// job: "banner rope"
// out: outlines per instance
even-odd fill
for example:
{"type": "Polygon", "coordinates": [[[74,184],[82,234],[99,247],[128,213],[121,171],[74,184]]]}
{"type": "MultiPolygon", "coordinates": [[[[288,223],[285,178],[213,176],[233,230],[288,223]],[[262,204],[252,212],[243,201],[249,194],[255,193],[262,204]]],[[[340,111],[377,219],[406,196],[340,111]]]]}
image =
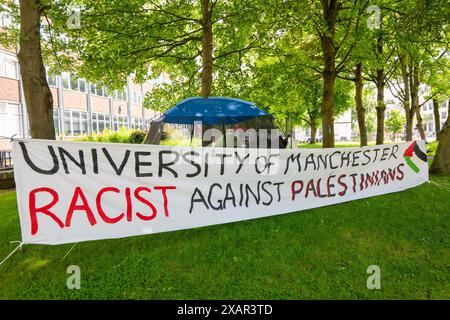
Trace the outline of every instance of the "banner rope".
{"type": "Polygon", "coordinates": [[[436,182],[430,180],[427,182],[435,185],[438,186],[438,187],[448,191],[450,191],[450,187],[444,184],[440,184],[436,182]]]}
{"type": "Polygon", "coordinates": [[[2,135],[0,135],[0,138],[6,139],[10,140],[10,142],[21,140],[22,139],[18,139],[14,138],[17,134],[12,135],[11,137],[7,137],[2,135]]]}
{"type": "Polygon", "coordinates": [[[20,250],[25,243],[24,243],[21,241],[10,241],[10,243],[19,243],[17,247],[14,249],[12,251],[7,257],[0,262],[0,266],[4,264],[3,263],[7,261],[17,250],[20,250]]]}
{"type": "Polygon", "coordinates": [[[64,259],[68,254],[69,256],[69,254],[74,248],[78,243],[77,241],[71,248],[61,259],[61,260],[65,260],[64,259]]]}

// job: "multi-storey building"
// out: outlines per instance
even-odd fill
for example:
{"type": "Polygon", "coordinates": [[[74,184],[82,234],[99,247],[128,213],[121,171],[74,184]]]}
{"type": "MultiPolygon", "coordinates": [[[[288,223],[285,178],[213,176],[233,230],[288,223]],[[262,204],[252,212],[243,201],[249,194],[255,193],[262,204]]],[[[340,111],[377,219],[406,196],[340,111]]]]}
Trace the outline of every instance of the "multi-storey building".
{"type": "MultiPolygon", "coordinates": [[[[434,140],[436,137],[436,132],[434,114],[434,110],[433,101],[427,101],[426,103],[422,95],[419,99],[419,103],[422,105],[420,111],[421,111],[422,121],[427,140],[434,140]]],[[[448,117],[448,109],[447,105],[448,101],[444,101],[439,104],[439,113],[440,115],[441,129],[448,117]]],[[[385,119],[388,119],[390,111],[394,110],[398,110],[405,117],[405,111],[402,105],[397,100],[396,103],[388,104],[385,113],[385,119]]],[[[420,139],[420,136],[416,126],[417,122],[414,116],[413,127],[413,135],[415,139],[420,139]]]]}
{"type": "MultiPolygon", "coordinates": [[[[352,130],[351,125],[352,127],[351,116],[351,110],[347,110],[342,114],[335,119],[334,124],[335,140],[336,142],[343,141],[350,141],[352,137],[352,130]]],[[[297,126],[294,132],[294,137],[297,141],[304,142],[309,141],[311,134],[311,129],[303,127],[297,126]]],[[[322,129],[320,125],[316,134],[316,138],[318,141],[322,141],[322,129]]]]}
{"type": "MultiPolygon", "coordinates": [[[[59,75],[47,74],[48,81],[54,100],[53,112],[54,116],[55,130],[58,137],[70,138],[85,134],[90,134],[94,132],[100,132],[107,128],[112,130],[116,130],[123,126],[130,128],[140,128],[145,129],[147,120],[156,115],[153,111],[143,107],[143,96],[152,89],[153,83],[149,82],[138,84],[134,82],[132,76],[128,77],[127,86],[122,90],[109,91],[106,87],[93,83],[69,73],[63,73],[59,75]]],[[[0,136],[9,137],[15,134],[20,137],[28,137],[28,121],[18,60],[14,51],[0,47],[0,136]]],[[[10,147],[8,139],[0,138],[0,150],[10,147]]]]}
{"type": "MultiPolygon", "coordinates": [[[[424,129],[426,134],[431,136],[435,136],[436,132],[434,116],[434,107],[431,101],[424,104],[421,109],[421,114],[422,116],[424,129]]],[[[439,103],[439,112],[440,116],[441,128],[445,125],[444,124],[448,117],[448,108],[446,103],[449,102],[439,103]]]]}

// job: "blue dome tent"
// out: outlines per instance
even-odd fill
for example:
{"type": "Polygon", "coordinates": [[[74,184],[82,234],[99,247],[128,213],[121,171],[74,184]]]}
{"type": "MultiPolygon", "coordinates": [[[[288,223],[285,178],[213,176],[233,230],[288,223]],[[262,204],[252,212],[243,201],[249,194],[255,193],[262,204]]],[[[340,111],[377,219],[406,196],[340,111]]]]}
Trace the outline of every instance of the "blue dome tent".
{"type": "MultiPolygon", "coordinates": [[[[273,117],[268,113],[260,109],[253,103],[239,99],[234,98],[216,97],[210,97],[206,99],[199,97],[185,99],[152,120],[145,144],[159,144],[163,133],[165,124],[182,125],[189,128],[190,132],[190,137],[192,138],[195,124],[201,123],[202,127],[202,132],[212,128],[220,130],[224,135],[227,129],[258,129],[276,130],[273,123],[273,117]]],[[[211,141],[203,141],[202,146],[208,146],[211,141]]],[[[231,148],[237,146],[227,146],[231,148]]]]}
{"type": "Polygon", "coordinates": [[[210,125],[225,124],[234,124],[252,119],[257,117],[270,116],[268,113],[256,107],[253,103],[238,99],[233,98],[213,97],[206,99],[198,97],[189,98],[182,101],[164,113],[164,123],[188,124],[192,124],[196,121],[200,121],[204,124],[210,125]]]}

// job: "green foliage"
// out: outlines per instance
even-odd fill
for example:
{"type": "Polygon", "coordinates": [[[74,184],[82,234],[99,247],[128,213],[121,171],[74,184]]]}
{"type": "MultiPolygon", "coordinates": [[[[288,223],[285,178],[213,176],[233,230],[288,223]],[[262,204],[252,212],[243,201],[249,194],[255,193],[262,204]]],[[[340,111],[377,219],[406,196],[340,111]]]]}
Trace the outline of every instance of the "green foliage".
{"type": "Polygon", "coordinates": [[[145,131],[141,130],[133,130],[130,136],[129,143],[136,144],[141,144],[145,141],[147,134],[145,131]]]}
{"type": "Polygon", "coordinates": [[[435,141],[427,143],[426,148],[427,146],[427,155],[431,156],[435,156],[439,142],[440,141],[435,141]]]}
{"type": "Polygon", "coordinates": [[[388,118],[385,122],[385,124],[389,131],[394,134],[394,136],[402,131],[404,127],[405,121],[405,117],[401,114],[399,110],[394,109],[389,112],[388,118]]]}
{"type": "Polygon", "coordinates": [[[100,133],[94,133],[90,135],[84,136],[75,140],[77,141],[97,142],[118,143],[123,143],[140,144],[144,142],[146,137],[146,132],[142,130],[129,129],[124,126],[117,131],[113,131],[106,129],[100,133]]]}
{"type": "Polygon", "coordinates": [[[366,117],[366,124],[367,132],[370,134],[372,134],[376,132],[376,114],[372,112],[370,113],[368,113],[366,117]]]}
{"type": "Polygon", "coordinates": [[[13,1],[7,0],[0,0],[0,15],[5,21],[9,21],[8,25],[0,27],[0,45],[1,45],[7,48],[13,48],[19,40],[19,36],[20,30],[19,26],[16,21],[19,21],[19,9],[17,5],[13,1]]]}
{"type": "MultiPolygon", "coordinates": [[[[254,102],[259,106],[274,114],[278,120],[286,120],[290,116],[294,125],[301,125],[307,127],[314,125],[319,127],[322,114],[321,110],[322,100],[322,83],[319,77],[311,69],[303,67],[303,63],[308,59],[301,50],[295,54],[293,53],[287,56],[280,53],[275,57],[262,57],[256,61],[251,81],[250,80],[248,90],[243,93],[245,98],[254,102]]],[[[350,108],[352,103],[351,88],[344,80],[337,79],[336,83],[334,115],[338,116],[350,108]]]]}
{"type": "MultiPolygon", "coordinates": [[[[189,1],[159,0],[150,2],[145,0],[87,0],[83,1],[61,0],[51,11],[53,24],[56,31],[67,35],[69,39],[68,45],[78,56],[81,65],[77,69],[84,77],[98,81],[112,88],[119,88],[124,85],[129,74],[134,73],[138,81],[155,78],[162,74],[167,74],[170,81],[155,84],[152,94],[146,96],[144,105],[158,111],[163,111],[184,98],[199,95],[202,64],[201,58],[203,30],[200,1],[189,1]],[[66,25],[67,18],[75,4],[81,5],[81,29],[68,29],[66,25]]],[[[261,0],[244,1],[210,1],[214,48],[213,56],[214,62],[213,68],[214,78],[212,95],[233,96],[239,97],[240,86],[244,85],[241,75],[246,67],[251,65],[251,57],[257,48],[261,47],[271,29],[267,15],[262,8],[267,5],[261,0]]]]}
{"type": "MultiPolygon", "coordinates": [[[[406,57],[407,64],[419,69],[420,84],[427,84],[431,89],[423,94],[427,99],[433,97],[442,102],[450,96],[449,78],[450,66],[448,51],[450,38],[448,19],[450,10],[446,0],[380,0],[376,2],[339,0],[336,27],[331,30],[324,19],[325,1],[312,0],[306,1],[288,0],[210,1],[214,49],[213,56],[213,95],[237,97],[253,101],[284,121],[291,116],[293,123],[305,126],[320,125],[322,80],[324,67],[323,39],[332,37],[337,77],[353,81],[355,64],[362,62],[365,85],[376,80],[377,71],[383,69],[386,76],[386,85],[397,98],[405,101],[399,57],[406,57]],[[366,11],[371,4],[379,7],[381,15],[381,28],[368,28],[367,22],[373,17],[373,12],[366,11]]],[[[202,36],[200,1],[158,0],[154,1],[140,0],[42,0],[42,53],[45,63],[55,71],[74,71],[81,76],[114,89],[121,89],[131,73],[138,81],[151,80],[164,73],[169,81],[157,83],[144,100],[144,106],[162,112],[182,99],[200,95],[202,36]],[[68,19],[75,11],[80,11],[80,28],[68,28],[68,19]]],[[[20,17],[18,7],[11,0],[0,0],[0,13],[8,12],[16,23],[7,28],[0,29],[0,44],[12,47],[17,43],[20,17]]],[[[353,105],[350,95],[351,82],[337,79],[335,84],[334,111],[335,117],[353,105]]],[[[372,112],[367,106],[367,123],[369,134],[375,127],[372,112]]]]}

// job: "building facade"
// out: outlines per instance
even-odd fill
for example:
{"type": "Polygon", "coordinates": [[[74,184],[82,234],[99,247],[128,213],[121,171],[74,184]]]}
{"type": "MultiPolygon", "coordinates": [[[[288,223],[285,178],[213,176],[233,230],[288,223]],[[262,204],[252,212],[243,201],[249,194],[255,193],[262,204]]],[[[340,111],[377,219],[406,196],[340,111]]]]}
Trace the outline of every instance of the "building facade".
{"type": "MultiPolygon", "coordinates": [[[[420,112],[425,133],[427,140],[431,141],[435,140],[436,136],[436,129],[434,113],[434,107],[432,101],[425,101],[422,95],[419,99],[419,104],[421,105],[420,112]]],[[[439,102],[439,109],[441,128],[443,127],[448,117],[448,108],[447,103],[450,103],[449,101],[439,102]]],[[[388,104],[385,113],[385,120],[389,119],[389,115],[392,110],[398,110],[405,117],[405,111],[403,107],[400,103],[396,102],[397,103],[388,104]]],[[[414,116],[413,125],[413,135],[414,139],[420,139],[420,135],[416,125],[418,124],[414,116]]],[[[386,135],[389,135],[389,132],[386,132],[386,135]]],[[[403,132],[404,133],[406,129],[404,129],[403,132]]]]}
{"type": "MultiPolygon", "coordinates": [[[[432,101],[431,101],[424,104],[421,109],[422,120],[423,122],[424,130],[427,136],[428,137],[432,138],[436,136],[436,126],[434,116],[434,109],[432,101]]],[[[442,129],[448,117],[448,108],[445,102],[439,104],[440,126],[442,129]]]]}
{"type": "MultiPolygon", "coordinates": [[[[127,84],[123,90],[108,91],[106,87],[90,82],[69,73],[63,73],[59,75],[47,74],[47,78],[53,97],[53,110],[56,136],[60,138],[70,138],[102,131],[107,128],[111,130],[117,130],[122,126],[135,129],[145,129],[147,121],[155,115],[153,111],[143,107],[143,99],[146,93],[152,90],[152,83],[148,82],[138,84],[134,82],[132,76],[128,77],[127,84]]],[[[18,60],[14,51],[0,47],[0,136],[9,137],[16,135],[20,137],[29,137],[28,121],[18,60]]],[[[8,139],[0,138],[0,150],[9,149],[10,145],[8,139]]]]}
{"type": "MultiPolygon", "coordinates": [[[[352,129],[351,110],[349,109],[335,119],[334,124],[335,140],[336,142],[343,141],[350,141],[352,137],[352,129]]],[[[309,127],[305,128],[306,127],[297,126],[295,129],[294,136],[297,141],[302,142],[308,142],[311,136],[311,130],[309,127]]],[[[317,131],[316,137],[318,141],[322,141],[322,129],[320,125],[317,131]]]]}

